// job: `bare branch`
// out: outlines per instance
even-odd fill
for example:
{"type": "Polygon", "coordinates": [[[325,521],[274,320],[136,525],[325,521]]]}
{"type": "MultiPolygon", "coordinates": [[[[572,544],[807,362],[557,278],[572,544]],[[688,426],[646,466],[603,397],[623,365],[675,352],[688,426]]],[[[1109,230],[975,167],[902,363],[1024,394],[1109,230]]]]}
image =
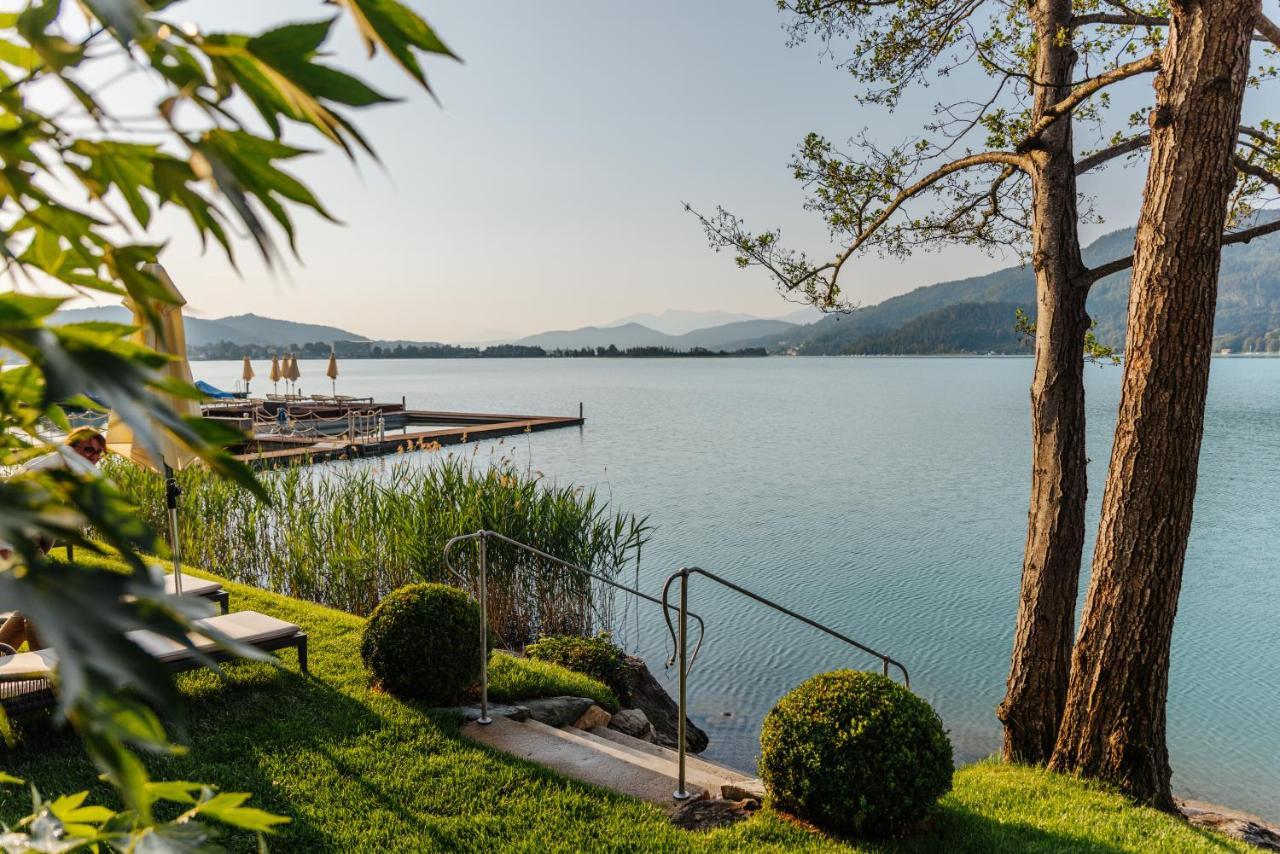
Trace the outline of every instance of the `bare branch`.
{"type": "Polygon", "coordinates": [[[1030,172],[1030,165],[1023,156],[1011,152],[991,151],[966,156],[945,164],[899,192],[874,221],[856,237],[854,241],[842,252],[830,266],[834,275],[838,275],[840,269],[847,260],[882,227],[905,202],[921,193],[947,176],[980,165],[1001,164],[1030,172]]]}
{"type": "Polygon", "coordinates": [[[1087,156],[1078,161],[1075,166],[1076,175],[1083,174],[1115,158],[1147,146],[1150,142],[1150,133],[1142,133],[1087,156]]]}
{"type": "MultiPolygon", "coordinates": [[[[1275,221],[1234,232],[1226,232],[1222,237],[1222,246],[1252,242],[1256,238],[1280,231],[1280,218],[1275,221]]],[[[1112,261],[1089,270],[1087,276],[1090,283],[1095,282],[1112,274],[1131,268],[1135,257],[1130,255],[1112,261]]]]}
{"type": "Polygon", "coordinates": [[[1278,49],[1280,49],[1280,26],[1275,23],[1260,11],[1256,25],[1257,32],[1278,49]]]}
{"type": "Polygon", "coordinates": [[[1130,77],[1159,69],[1161,60],[1160,51],[1155,51],[1149,55],[1117,67],[1075,87],[1069,95],[1046,109],[1043,115],[1029,131],[1026,137],[1019,147],[1019,151],[1026,151],[1033,147],[1036,140],[1056,121],[1103,88],[1130,77]]]}
{"type": "Polygon", "coordinates": [[[1120,13],[1116,14],[1104,13],[1092,13],[1074,16],[1070,23],[1072,28],[1095,24],[1142,27],[1167,27],[1169,23],[1168,17],[1146,15],[1135,13],[1120,13]]]}

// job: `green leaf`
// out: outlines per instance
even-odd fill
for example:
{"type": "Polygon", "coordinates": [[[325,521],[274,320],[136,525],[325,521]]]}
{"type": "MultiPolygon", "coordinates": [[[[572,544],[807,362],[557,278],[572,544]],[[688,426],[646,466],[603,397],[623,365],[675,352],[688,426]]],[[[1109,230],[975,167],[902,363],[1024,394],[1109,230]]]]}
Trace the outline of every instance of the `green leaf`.
{"type": "Polygon", "coordinates": [[[270,832],[277,826],[292,821],[289,817],[275,815],[256,808],[240,806],[251,796],[246,793],[220,793],[198,805],[197,809],[199,813],[227,824],[244,829],[260,832],[270,832]]]}
{"type": "Polygon", "coordinates": [[[380,47],[385,50],[426,89],[430,91],[425,75],[414,53],[414,49],[425,52],[438,54],[458,59],[424,20],[398,0],[334,0],[337,4],[347,9],[355,22],[370,56],[380,47]]]}

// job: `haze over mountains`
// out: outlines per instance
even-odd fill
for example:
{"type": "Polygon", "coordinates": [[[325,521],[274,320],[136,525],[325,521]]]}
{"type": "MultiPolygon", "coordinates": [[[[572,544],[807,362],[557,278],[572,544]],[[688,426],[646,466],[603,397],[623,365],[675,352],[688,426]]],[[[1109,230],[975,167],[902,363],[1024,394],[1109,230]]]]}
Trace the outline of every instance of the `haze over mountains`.
{"type": "MultiPolygon", "coordinates": [[[[602,347],[731,350],[762,347],[772,353],[793,352],[804,355],[1027,353],[1030,346],[1013,330],[1018,307],[1034,317],[1034,277],[1029,267],[1011,266],[989,274],[922,287],[846,315],[821,316],[809,307],[772,320],[719,310],[697,311],[671,310],[658,314],[633,315],[608,324],[548,332],[487,344],[510,343],[552,351],[602,347]]],[[[1223,253],[1215,328],[1215,347],[1247,352],[1280,352],[1280,235],[1226,247],[1223,253]]],[[[310,342],[359,341],[382,346],[425,342],[380,342],[338,327],[284,321],[247,314],[217,319],[187,318],[188,342],[195,347],[227,342],[285,348],[310,342]]],[[[1129,272],[1121,272],[1097,282],[1091,292],[1087,308],[1096,323],[1095,332],[1100,342],[1121,349],[1126,322],[1129,272]]],[[[1131,253],[1134,235],[1131,227],[1105,235],[1085,248],[1085,261],[1093,266],[1131,253]]],[[[60,321],[105,320],[129,323],[129,314],[121,307],[98,307],[58,312],[60,321]]]]}

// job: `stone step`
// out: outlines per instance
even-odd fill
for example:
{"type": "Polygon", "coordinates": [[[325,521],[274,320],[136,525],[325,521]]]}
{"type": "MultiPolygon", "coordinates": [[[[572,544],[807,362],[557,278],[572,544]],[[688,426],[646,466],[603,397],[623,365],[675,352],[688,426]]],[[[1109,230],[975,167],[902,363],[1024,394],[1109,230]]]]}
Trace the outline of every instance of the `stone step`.
{"type": "MultiPolygon", "coordinates": [[[[596,727],[589,731],[566,728],[568,732],[587,739],[604,751],[622,751],[618,754],[621,758],[664,772],[678,782],[678,752],[649,743],[603,727],[596,727]]],[[[722,797],[725,785],[734,786],[737,791],[755,791],[762,788],[757,781],[742,773],[687,754],[686,759],[686,786],[705,790],[713,797],[722,797]]],[[[753,794],[754,797],[761,798],[763,794],[753,794]]]]}
{"type": "MultiPolygon", "coordinates": [[[[693,754],[686,754],[686,773],[691,773],[695,770],[717,779],[722,783],[732,783],[747,791],[763,793],[763,785],[758,778],[742,771],[717,764],[693,754]]],[[[606,727],[594,727],[589,732],[594,735],[651,755],[669,760],[673,765],[678,767],[678,754],[676,750],[639,739],[606,727]]]]}
{"type": "MultiPolygon", "coordinates": [[[[467,737],[501,751],[555,771],[569,777],[658,805],[672,813],[681,805],[672,798],[676,785],[675,773],[668,762],[571,728],[562,730],[531,720],[522,722],[496,717],[489,725],[467,722],[462,731],[467,737]]],[[[690,787],[694,797],[707,797],[707,791],[690,787]]]]}

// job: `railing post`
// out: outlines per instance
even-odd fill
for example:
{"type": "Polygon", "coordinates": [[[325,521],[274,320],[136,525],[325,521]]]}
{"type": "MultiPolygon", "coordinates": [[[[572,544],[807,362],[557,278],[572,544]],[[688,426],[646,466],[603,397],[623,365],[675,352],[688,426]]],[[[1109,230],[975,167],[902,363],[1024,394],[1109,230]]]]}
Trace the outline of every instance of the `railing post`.
{"type": "Polygon", "coordinates": [[[481,711],[478,723],[485,725],[491,724],[492,720],[488,713],[488,666],[487,631],[487,553],[486,542],[487,532],[481,530],[479,538],[479,598],[481,623],[480,630],[481,678],[481,711]]]}
{"type": "Polygon", "coordinates": [[[680,587],[678,625],[678,656],[679,660],[678,683],[678,703],[679,707],[678,730],[678,784],[673,796],[676,800],[685,800],[691,796],[686,784],[686,763],[687,741],[686,723],[687,717],[687,695],[686,687],[688,663],[687,626],[688,573],[682,570],[680,574],[680,587]]]}

